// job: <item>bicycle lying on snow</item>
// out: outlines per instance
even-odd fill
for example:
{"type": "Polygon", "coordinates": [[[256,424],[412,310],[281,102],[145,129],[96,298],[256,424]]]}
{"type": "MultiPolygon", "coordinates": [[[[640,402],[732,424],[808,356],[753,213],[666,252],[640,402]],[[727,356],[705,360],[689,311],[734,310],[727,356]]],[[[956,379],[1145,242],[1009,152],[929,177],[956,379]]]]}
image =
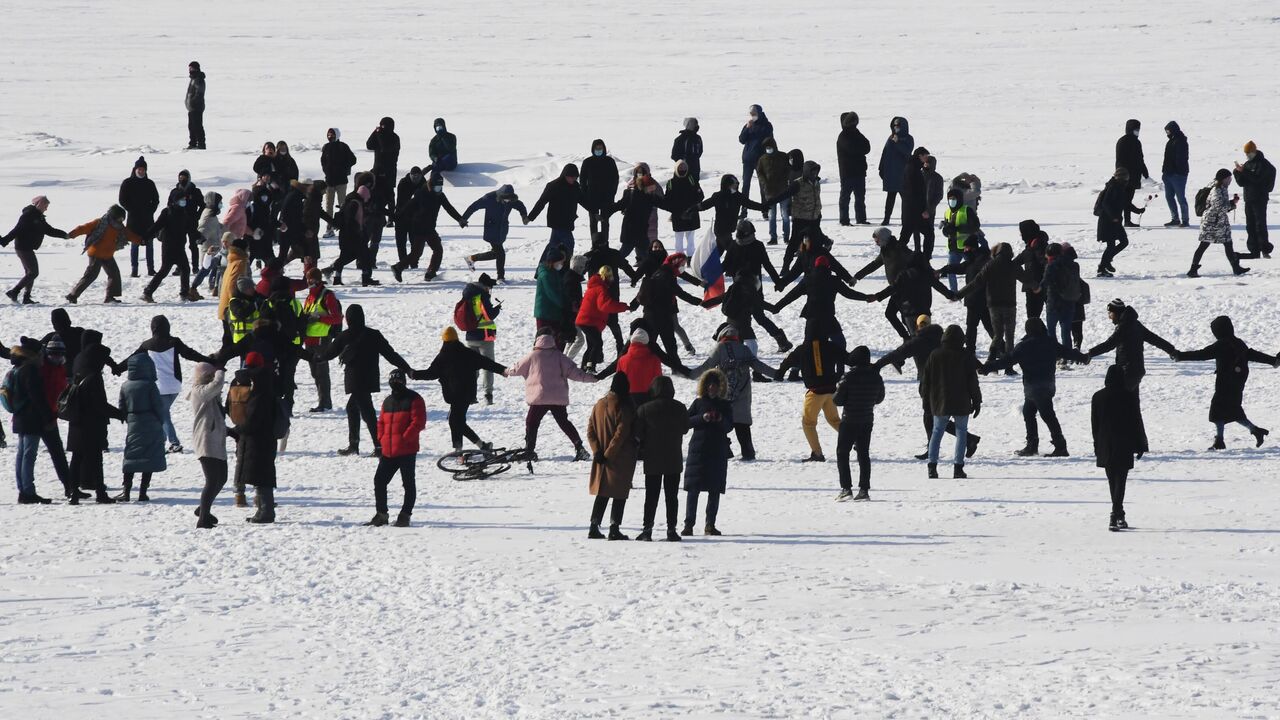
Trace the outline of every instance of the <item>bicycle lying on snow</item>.
{"type": "Polygon", "coordinates": [[[513,464],[524,463],[528,472],[533,474],[533,463],[537,458],[536,453],[527,449],[481,448],[458,450],[441,456],[436,463],[439,469],[453,475],[453,480],[464,481],[485,479],[508,471],[513,464]]]}

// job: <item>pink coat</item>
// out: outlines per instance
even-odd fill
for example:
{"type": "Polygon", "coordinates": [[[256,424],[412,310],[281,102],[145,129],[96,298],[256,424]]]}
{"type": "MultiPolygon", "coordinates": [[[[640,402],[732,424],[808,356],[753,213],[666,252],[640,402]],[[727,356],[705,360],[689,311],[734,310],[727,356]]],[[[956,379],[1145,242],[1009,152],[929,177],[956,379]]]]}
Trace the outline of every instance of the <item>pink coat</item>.
{"type": "Polygon", "coordinates": [[[247,206],[252,196],[249,189],[240,189],[234,193],[221,220],[225,232],[230,232],[234,238],[242,238],[249,234],[247,223],[247,206]]]}
{"type": "Polygon", "coordinates": [[[526,378],[526,401],[528,405],[542,405],[565,406],[569,404],[569,380],[590,383],[597,382],[594,376],[578,368],[572,359],[556,348],[554,337],[549,334],[537,337],[533,351],[507,369],[507,377],[517,376],[526,378]]]}

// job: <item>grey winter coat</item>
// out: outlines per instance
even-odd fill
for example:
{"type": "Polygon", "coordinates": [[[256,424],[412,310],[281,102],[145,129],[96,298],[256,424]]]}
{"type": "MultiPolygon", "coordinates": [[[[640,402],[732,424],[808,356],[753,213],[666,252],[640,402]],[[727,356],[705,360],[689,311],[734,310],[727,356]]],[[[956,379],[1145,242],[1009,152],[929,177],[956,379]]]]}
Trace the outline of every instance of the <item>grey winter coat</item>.
{"type": "Polygon", "coordinates": [[[741,340],[735,338],[722,340],[708,358],[700,365],[689,370],[689,377],[700,377],[704,372],[713,368],[719,369],[726,376],[727,386],[727,398],[732,405],[734,424],[752,425],[751,407],[752,401],[752,369],[773,378],[777,371],[760,360],[755,355],[741,340]]]}
{"type": "Polygon", "coordinates": [[[192,445],[197,458],[227,459],[226,444],[227,433],[224,412],[221,402],[221,397],[225,382],[225,374],[223,370],[216,370],[208,382],[201,384],[193,383],[188,392],[188,398],[191,403],[194,419],[192,445]]]}
{"type": "Polygon", "coordinates": [[[1232,242],[1231,229],[1231,222],[1228,214],[1234,209],[1234,203],[1229,199],[1226,188],[1219,183],[1209,193],[1207,206],[1201,220],[1199,241],[1203,243],[1210,243],[1223,244],[1232,242]]]}
{"type": "Polygon", "coordinates": [[[185,107],[188,112],[197,111],[203,111],[205,108],[205,94],[206,86],[205,73],[198,71],[190,76],[189,82],[185,97],[185,107]]]}
{"type": "Polygon", "coordinates": [[[123,473],[161,472],[167,468],[165,456],[162,401],[156,385],[157,374],[151,358],[145,354],[135,354],[127,360],[127,379],[120,387],[118,404],[126,419],[127,429],[122,469],[123,473]]]}

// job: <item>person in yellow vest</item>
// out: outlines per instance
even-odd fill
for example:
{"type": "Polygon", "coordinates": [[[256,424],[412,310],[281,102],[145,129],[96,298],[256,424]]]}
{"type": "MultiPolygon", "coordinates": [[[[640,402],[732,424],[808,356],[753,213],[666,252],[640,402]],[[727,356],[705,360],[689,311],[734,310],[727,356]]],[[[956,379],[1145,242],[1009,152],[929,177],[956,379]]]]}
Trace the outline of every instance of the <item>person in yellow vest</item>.
{"type": "Polygon", "coordinates": [[[118,303],[122,292],[120,273],[113,254],[130,242],[141,243],[141,238],[125,226],[125,209],[114,204],[102,217],[84,224],[70,231],[69,238],[85,236],[84,251],[89,256],[89,263],[83,276],[65,298],[70,303],[75,304],[85,289],[94,282],[103,270],[107,272],[108,282],[104,303],[118,303]]]}
{"type": "MultiPolygon", "coordinates": [[[[463,289],[463,299],[467,304],[474,318],[474,328],[465,330],[465,345],[493,362],[495,357],[496,327],[495,320],[501,309],[501,302],[492,301],[490,292],[497,282],[489,275],[483,272],[475,283],[468,283],[463,289]]],[[[490,406],[493,401],[493,373],[489,370],[483,370],[483,378],[485,403],[490,406]]]]}
{"type": "Polygon", "coordinates": [[[224,321],[224,344],[237,344],[252,332],[255,323],[260,318],[259,305],[259,300],[252,280],[247,277],[240,277],[235,281],[233,296],[228,305],[224,321]]]}
{"type": "MultiPolygon", "coordinates": [[[[976,209],[977,208],[964,204],[963,191],[953,188],[947,192],[947,209],[940,227],[948,242],[949,265],[957,265],[965,260],[964,249],[969,238],[980,231],[980,223],[976,209]]],[[[955,292],[957,288],[957,277],[954,273],[949,275],[950,289],[955,292]]]]}
{"type": "MultiPolygon", "coordinates": [[[[301,319],[303,323],[303,347],[312,348],[328,345],[340,330],[343,318],[341,305],[335,293],[324,284],[322,272],[313,266],[306,274],[309,290],[301,309],[301,319]]],[[[330,373],[328,361],[316,358],[309,361],[312,376],[316,384],[318,403],[310,412],[323,412],[332,409],[330,373]]]]}

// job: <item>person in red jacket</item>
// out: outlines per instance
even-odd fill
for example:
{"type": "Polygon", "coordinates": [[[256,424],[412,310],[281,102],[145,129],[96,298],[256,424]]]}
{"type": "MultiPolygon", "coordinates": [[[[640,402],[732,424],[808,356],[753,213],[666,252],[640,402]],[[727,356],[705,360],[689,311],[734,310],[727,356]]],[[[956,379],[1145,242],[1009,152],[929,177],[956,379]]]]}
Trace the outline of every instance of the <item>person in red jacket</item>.
{"type": "Polygon", "coordinates": [[[44,360],[39,366],[43,390],[51,412],[51,421],[41,430],[41,439],[44,444],[59,480],[63,484],[65,498],[89,499],[90,494],[81,492],[71,481],[66,455],[58,423],[58,400],[68,384],[67,375],[66,345],[56,333],[44,343],[44,360]]]}
{"type": "Polygon", "coordinates": [[[630,383],[630,391],[632,402],[637,408],[650,399],[649,389],[654,379],[662,375],[662,365],[666,364],[677,374],[683,375],[687,374],[687,368],[663,354],[656,352],[649,334],[645,329],[637,328],[633,332],[623,354],[619,358],[597,374],[597,379],[602,379],[616,372],[625,373],[630,383]]]}
{"type": "Polygon", "coordinates": [[[404,502],[394,525],[398,527],[408,527],[416,498],[416,464],[419,447],[419,436],[426,424],[425,404],[421,396],[407,388],[407,374],[401,369],[391,371],[388,382],[391,391],[384,401],[377,425],[377,431],[381,452],[374,479],[376,514],[366,525],[378,527],[387,525],[389,520],[387,490],[390,481],[398,471],[404,486],[404,502]]]}
{"type": "Polygon", "coordinates": [[[603,347],[602,332],[612,317],[629,309],[628,305],[613,298],[614,289],[611,293],[611,285],[617,285],[613,269],[608,266],[601,266],[597,272],[590,277],[576,317],[575,323],[586,339],[586,348],[582,362],[582,369],[594,373],[598,364],[603,362],[603,347]]]}
{"type": "MultiPolygon", "coordinates": [[[[330,344],[341,329],[343,318],[341,305],[335,293],[324,284],[322,272],[317,268],[312,268],[305,273],[309,289],[308,294],[301,307],[300,319],[304,347],[315,349],[330,344]]],[[[317,387],[318,403],[310,412],[323,412],[332,409],[331,385],[328,361],[314,357],[309,362],[311,373],[317,387]]]]}

